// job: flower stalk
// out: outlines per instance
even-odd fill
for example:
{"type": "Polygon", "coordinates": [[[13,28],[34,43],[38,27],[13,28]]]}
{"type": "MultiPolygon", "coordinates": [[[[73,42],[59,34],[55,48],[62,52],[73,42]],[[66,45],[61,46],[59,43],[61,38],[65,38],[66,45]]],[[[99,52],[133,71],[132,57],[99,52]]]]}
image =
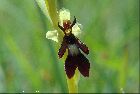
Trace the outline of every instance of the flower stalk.
{"type": "Polygon", "coordinates": [[[74,77],[70,79],[67,77],[67,81],[69,92],[70,93],[78,93],[78,87],[79,77],[80,75],[78,69],[77,70],[76,68],[74,77]]]}
{"type": "Polygon", "coordinates": [[[53,24],[52,24],[55,29],[57,28],[58,16],[56,7],[56,3],[55,0],[45,0],[45,3],[49,14],[49,18],[50,17],[53,24]]]}

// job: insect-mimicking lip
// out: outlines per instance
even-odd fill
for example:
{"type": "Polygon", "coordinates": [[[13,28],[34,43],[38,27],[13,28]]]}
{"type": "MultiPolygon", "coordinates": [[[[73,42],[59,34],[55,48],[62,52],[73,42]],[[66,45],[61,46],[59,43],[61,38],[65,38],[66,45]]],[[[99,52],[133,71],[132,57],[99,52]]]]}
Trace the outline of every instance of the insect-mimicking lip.
{"type": "Polygon", "coordinates": [[[72,28],[75,24],[76,23],[76,19],[74,16],[74,20],[72,24],[71,24],[70,20],[67,20],[68,22],[65,21],[63,24],[63,26],[60,26],[58,22],[58,26],[64,33],[65,34],[60,48],[58,54],[60,58],[63,56],[67,48],[68,50],[68,55],[65,61],[65,70],[67,75],[69,79],[73,77],[75,73],[76,68],[78,68],[78,69],[83,76],[85,77],[89,77],[89,73],[90,65],[89,60],[80,52],[80,48],[85,54],[89,54],[89,51],[87,46],[83,43],[76,37],[72,34],[72,28]]]}

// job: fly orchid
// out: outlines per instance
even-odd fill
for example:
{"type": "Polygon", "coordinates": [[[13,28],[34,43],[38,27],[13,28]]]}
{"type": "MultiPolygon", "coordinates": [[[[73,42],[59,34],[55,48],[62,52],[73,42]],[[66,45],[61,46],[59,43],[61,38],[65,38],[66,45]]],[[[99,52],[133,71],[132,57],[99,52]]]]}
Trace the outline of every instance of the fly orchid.
{"type": "MultiPolygon", "coordinates": [[[[81,53],[81,50],[86,54],[88,55],[89,53],[88,47],[83,43],[75,36],[78,36],[79,35],[81,30],[80,29],[79,25],[81,24],[77,23],[77,20],[74,15],[74,20],[71,24],[70,18],[70,14],[69,10],[63,9],[62,8],[59,12],[59,18],[58,27],[59,27],[62,32],[63,30],[64,35],[63,40],[61,44],[61,46],[58,52],[58,54],[59,58],[63,58],[62,57],[66,51],[67,48],[68,50],[68,55],[65,61],[65,69],[67,76],[69,79],[73,77],[75,73],[76,68],[78,68],[78,69],[80,72],[84,77],[88,77],[89,75],[90,64],[88,59],[81,53]]],[[[57,30],[53,30],[55,31],[48,31],[46,34],[46,38],[54,40],[54,41],[58,42],[58,34],[59,34],[57,30]]]]}
{"type": "Polygon", "coordinates": [[[72,24],[70,20],[63,20],[63,26],[61,26],[58,22],[58,27],[63,31],[65,35],[64,35],[62,43],[58,53],[60,59],[63,56],[67,48],[68,50],[68,55],[65,61],[65,70],[67,75],[69,79],[73,77],[75,73],[76,68],[78,67],[78,69],[83,76],[87,77],[89,76],[89,72],[90,64],[88,59],[81,53],[80,48],[85,54],[89,54],[89,51],[87,46],[83,43],[73,34],[72,33],[72,28],[76,23],[76,19],[74,16],[74,20],[72,24]]]}

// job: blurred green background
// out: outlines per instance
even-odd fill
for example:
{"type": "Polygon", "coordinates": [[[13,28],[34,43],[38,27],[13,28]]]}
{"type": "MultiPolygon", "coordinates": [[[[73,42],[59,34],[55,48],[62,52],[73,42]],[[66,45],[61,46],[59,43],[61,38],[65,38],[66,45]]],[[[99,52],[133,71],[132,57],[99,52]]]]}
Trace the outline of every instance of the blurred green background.
{"type": "MultiPolygon", "coordinates": [[[[74,15],[83,26],[81,40],[89,47],[90,53],[87,57],[89,58],[91,65],[89,78],[80,77],[79,86],[79,92],[85,92],[92,93],[101,92],[99,93],[108,92],[132,92],[134,93],[139,92],[139,0],[57,0],[57,5],[58,9],[63,7],[70,10],[72,19],[74,15]]],[[[37,5],[34,0],[0,0],[0,92],[37,92],[35,91],[51,93],[56,92],[68,92],[64,68],[63,67],[64,63],[58,59],[57,52],[59,48],[55,46],[58,45],[54,42],[45,38],[45,35],[48,30],[52,30],[51,25],[48,19],[44,15],[37,5]]]]}

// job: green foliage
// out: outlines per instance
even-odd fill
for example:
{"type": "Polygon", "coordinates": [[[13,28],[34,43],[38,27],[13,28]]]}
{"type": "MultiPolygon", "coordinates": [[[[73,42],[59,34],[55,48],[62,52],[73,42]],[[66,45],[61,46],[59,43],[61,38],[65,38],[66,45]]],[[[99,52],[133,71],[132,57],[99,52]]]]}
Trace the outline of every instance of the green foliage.
{"type": "MultiPolygon", "coordinates": [[[[87,92],[91,93],[102,92],[139,92],[139,0],[57,0],[58,9],[64,7],[70,10],[73,18],[74,15],[83,26],[82,35],[80,39],[89,47],[90,53],[88,57],[91,63],[90,76],[89,78],[84,78],[82,75],[79,82],[79,92],[87,92]]],[[[58,48],[56,48],[55,43],[45,38],[46,32],[52,29],[50,22],[44,15],[37,5],[34,0],[0,0],[0,93],[5,92],[36,92],[36,91],[52,93],[57,92],[68,92],[66,82],[65,72],[63,67],[64,63],[60,60],[58,58],[57,54],[58,48]]]]}

